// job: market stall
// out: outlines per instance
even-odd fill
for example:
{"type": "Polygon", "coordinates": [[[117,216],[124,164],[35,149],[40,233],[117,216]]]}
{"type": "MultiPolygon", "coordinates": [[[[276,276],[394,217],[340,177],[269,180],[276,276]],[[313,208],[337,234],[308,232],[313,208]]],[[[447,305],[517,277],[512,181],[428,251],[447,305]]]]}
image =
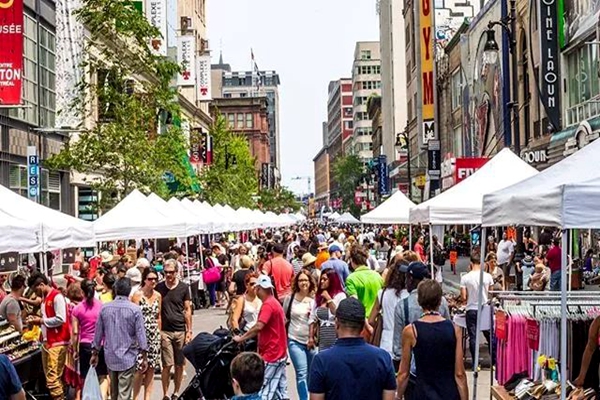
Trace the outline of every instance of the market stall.
{"type": "MultiPolygon", "coordinates": [[[[600,217],[597,211],[597,205],[600,198],[600,169],[594,167],[600,154],[600,141],[595,141],[567,158],[532,177],[493,193],[488,194],[483,197],[482,221],[484,236],[486,227],[515,225],[554,226],[562,229],[562,253],[560,308],[559,320],[560,324],[560,345],[559,349],[560,379],[561,387],[565,389],[572,372],[569,368],[568,330],[569,312],[566,298],[573,295],[567,293],[567,251],[568,245],[567,230],[579,228],[600,228],[600,217]]],[[[481,306],[482,292],[480,287],[479,302],[481,316],[481,306]]],[[[562,390],[561,399],[566,399],[566,391],[562,390]]]]}
{"type": "Polygon", "coordinates": [[[341,224],[360,224],[361,222],[350,213],[348,212],[344,212],[340,217],[335,220],[336,223],[341,224]]]}
{"type": "Polygon", "coordinates": [[[415,207],[415,203],[408,199],[401,191],[398,191],[373,210],[361,216],[361,222],[367,224],[409,224],[409,213],[411,208],[415,207]]]}
{"type": "Polygon", "coordinates": [[[41,356],[41,346],[39,342],[32,337],[27,337],[27,334],[23,335],[16,331],[14,327],[10,326],[7,321],[0,318],[0,354],[6,355],[10,360],[15,368],[23,386],[35,386],[38,381],[44,379],[41,356]]]}

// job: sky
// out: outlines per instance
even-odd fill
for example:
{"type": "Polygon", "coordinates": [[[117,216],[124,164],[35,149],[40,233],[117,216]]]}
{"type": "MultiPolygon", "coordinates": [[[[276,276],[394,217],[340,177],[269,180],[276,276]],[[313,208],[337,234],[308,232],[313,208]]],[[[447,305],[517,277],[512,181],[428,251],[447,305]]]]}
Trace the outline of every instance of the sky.
{"type": "Polygon", "coordinates": [[[379,26],[375,0],[207,0],[207,20],[212,62],[216,63],[222,49],[225,64],[229,63],[233,70],[251,70],[251,48],[260,70],[275,70],[280,76],[280,137],[282,184],[297,193],[306,193],[308,189],[306,177],[311,177],[311,191],[314,191],[314,173],[312,160],[322,146],[322,122],[327,120],[327,92],[329,81],[351,76],[354,49],[357,41],[379,40],[379,26]],[[300,176],[302,180],[292,180],[300,176]]]}

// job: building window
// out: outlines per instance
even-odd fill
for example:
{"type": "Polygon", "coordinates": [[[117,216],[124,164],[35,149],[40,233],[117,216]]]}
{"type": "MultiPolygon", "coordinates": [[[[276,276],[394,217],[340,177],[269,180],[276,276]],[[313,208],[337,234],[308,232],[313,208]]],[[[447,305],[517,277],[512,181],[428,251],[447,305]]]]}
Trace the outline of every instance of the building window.
{"type": "Polygon", "coordinates": [[[231,98],[232,96],[232,94],[230,93],[224,93],[224,98],[231,98]]]}
{"type": "Polygon", "coordinates": [[[598,58],[596,46],[585,46],[578,48],[567,56],[568,74],[569,107],[568,114],[568,125],[572,125],[584,120],[600,114],[600,110],[596,103],[588,101],[600,95],[600,90],[598,76],[598,58]],[[582,106],[585,103],[590,106],[582,106]]]}
{"type": "Polygon", "coordinates": [[[246,128],[253,128],[253,114],[251,113],[247,113],[246,116],[246,128]]]}
{"type": "Polygon", "coordinates": [[[235,114],[227,114],[228,120],[228,128],[232,129],[235,128],[235,114]]]}
{"type": "Polygon", "coordinates": [[[239,97],[242,98],[243,98],[247,97],[247,93],[245,92],[241,92],[239,97]]]}
{"type": "Polygon", "coordinates": [[[40,58],[39,62],[40,70],[39,83],[41,88],[39,105],[40,107],[40,126],[47,127],[54,127],[55,123],[56,96],[55,89],[55,36],[49,30],[40,25],[39,50],[40,58]]]}
{"type": "Polygon", "coordinates": [[[361,50],[360,55],[360,59],[363,60],[370,60],[371,58],[371,51],[369,50],[361,50]]]}
{"type": "MultiPolygon", "coordinates": [[[[40,203],[53,209],[60,210],[60,188],[61,190],[60,175],[58,172],[51,172],[43,169],[40,176],[41,194],[40,203]]],[[[9,182],[9,188],[22,196],[27,197],[28,195],[28,186],[27,167],[24,165],[10,165],[9,172],[10,177],[9,182]]]]}
{"type": "Polygon", "coordinates": [[[353,128],[353,121],[349,120],[351,121],[344,121],[344,129],[348,130],[353,128]]]}
{"type": "Polygon", "coordinates": [[[244,114],[242,113],[238,113],[237,116],[237,128],[239,129],[243,129],[244,127],[244,114]]]}
{"type": "Polygon", "coordinates": [[[452,109],[453,111],[461,106],[462,88],[462,75],[459,67],[453,74],[451,80],[452,109]]]}
{"type": "Polygon", "coordinates": [[[367,90],[380,89],[381,87],[381,81],[362,81],[361,84],[361,89],[363,90],[367,90]]]}
{"type": "Polygon", "coordinates": [[[359,112],[355,113],[355,118],[353,118],[357,121],[361,121],[370,119],[369,118],[368,113],[364,112],[359,112]]]}

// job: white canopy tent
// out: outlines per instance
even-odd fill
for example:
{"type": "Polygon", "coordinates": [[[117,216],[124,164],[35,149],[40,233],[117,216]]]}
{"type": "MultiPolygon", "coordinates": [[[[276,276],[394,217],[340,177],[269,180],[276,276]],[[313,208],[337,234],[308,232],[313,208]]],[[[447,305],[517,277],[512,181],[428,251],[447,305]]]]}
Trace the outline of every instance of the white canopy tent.
{"type": "Polygon", "coordinates": [[[0,209],[0,253],[14,252],[27,253],[34,253],[42,251],[42,241],[40,236],[42,230],[41,223],[26,220],[14,217],[0,209]]]}
{"type": "Polygon", "coordinates": [[[369,212],[361,217],[361,222],[368,224],[409,224],[409,219],[410,209],[416,205],[404,195],[401,191],[398,191],[389,198],[373,210],[369,212]]]}
{"type": "MultiPolygon", "coordinates": [[[[0,210],[7,216],[6,223],[12,223],[12,227],[15,234],[14,238],[8,237],[7,240],[14,243],[10,246],[12,250],[27,253],[79,247],[91,247],[95,246],[93,227],[91,223],[49,208],[28,199],[1,185],[0,186],[0,210]],[[36,236],[35,243],[32,243],[30,234],[24,235],[17,230],[18,226],[31,228],[31,234],[36,236]],[[23,242],[19,242],[22,238],[23,242]]],[[[0,220],[0,228],[5,221],[0,220]]],[[[1,232],[3,236],[9,232],[1,232]]]]}
{"type": "Polygon", "coordinates": [[[339,213],[335,212],[334,212],[328,216],[326,217],[330,220],[334,221],[338,219],[341,215],[339,213]]]}
{"type": "Polygon", "coordinates": [[[484,195],[502,189],[536,175],[538,171],[523,161],[506,147],[472,175],[463,181],[439,195],[410,209],[410,224],[426,223],[434,225],[480,224],[482,220],[482,200],[484,195]]]}
{"type": "Polygon", "coordinates": [[[340,217],[335,220],[336,223],[349,224],[360,224],[361,222],[350,213],[348,212],[344,212],[340,217]]]}
{"type": "Polygon", "coordinates": [[[188,211],[184,209],[178,204],[168,203],[153,192],[147,196],[148,203],[163,214],[169,217],[172,221],[180,226],[184,235],[178,236],[179,237],[186,237],[195,235],[200,233],[199,223],[194,219],[188,211]]]}
{"type": "MultiPolygon", "coordinates": [[[[562,228],[561,283],[561,310],[560,371],[562,388],[566,386],[567,374],[567,259],[568,240],[567,229],[584,228],[600,228],[600,219],[597,212],[597,206],[600,199],[600,170],[594,166],[600,155],[600,141],[595,141],[558,163],[527,179],[498,191],[483,196],[482,218],[483,234],[488,226],[526,225],[535,226],[553,226],[562,228]]],[[[478,295],[479,313],[481,313],[482,291],[481,286],[478,295]]],[[[561,399],[566,399],[565,391],[561,391],[561,399]]]]}
{"type": "Polygon", "coordinates": [[[600,215],[597,211],[600,197],[600,169],[595,166],[600,156],[600,141],[597,140],[567,158],[532,177],[498,191],[487,194],[483,197],[483,226],[529,225],[536,226],[553,226],[565,229],[576,228],[600,228],[600,215]]]}
{"type": "Polygon", "coordinates": [[[93,223],[97,241],[109,241],[123,239],[168,238],[179,237],[184,237],[186,234],[184,226],[151,205],[146,197],[140,192],[135,190],[112,209],[103,215],[93,223]]]}

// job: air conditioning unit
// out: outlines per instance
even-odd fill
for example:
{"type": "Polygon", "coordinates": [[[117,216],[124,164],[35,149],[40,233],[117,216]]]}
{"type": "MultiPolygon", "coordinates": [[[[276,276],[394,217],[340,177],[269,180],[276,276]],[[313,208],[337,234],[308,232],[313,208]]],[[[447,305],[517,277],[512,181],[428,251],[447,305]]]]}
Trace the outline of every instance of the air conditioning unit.
{"type": "Polygon", "coordinates": [[[180,19],[180,24],[181,34],[183,35],[188,32],[186,31],[192,30],[192,21],[191,17],[183,16],[180,19]]]}

